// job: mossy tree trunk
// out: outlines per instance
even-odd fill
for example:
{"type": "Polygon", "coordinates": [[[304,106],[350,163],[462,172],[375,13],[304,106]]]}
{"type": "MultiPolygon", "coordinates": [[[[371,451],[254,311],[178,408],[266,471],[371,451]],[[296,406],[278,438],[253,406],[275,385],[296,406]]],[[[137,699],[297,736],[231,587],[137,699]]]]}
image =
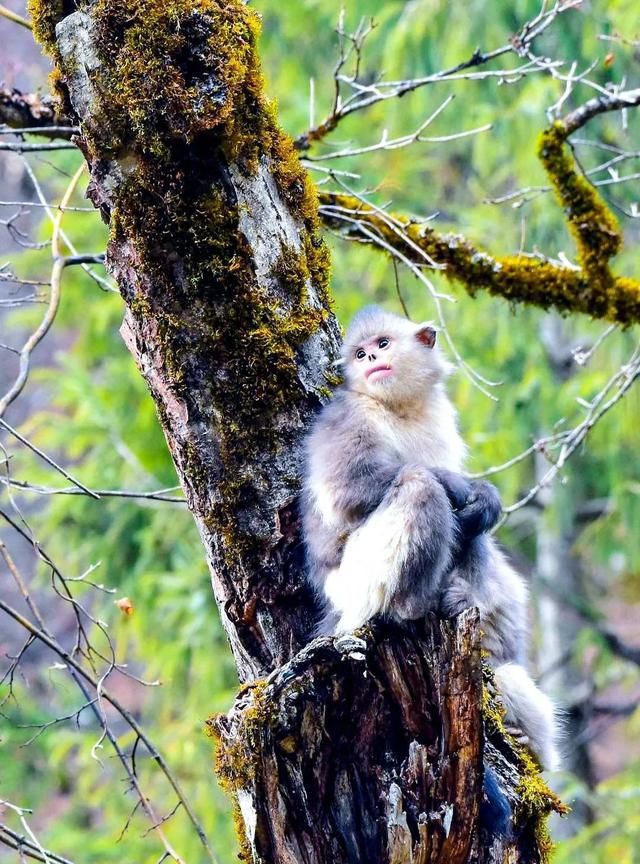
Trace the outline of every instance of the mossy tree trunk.
{"type": "Polygon", "coordinates": [[[220,772],[236,798],[243,817],[246,855],[265,862],[426,862],[503,861],[539,861],[543,853],[538,827],[547,799],[522,784],[526,766],[491,727],[500,750],[483,740],[481,671],[476,620],[471,615],[454,625],[432,622],[413,634],[374,629],[352,639],[308,644],[314,604],[303,580],[295,501],[299,483],[300,439],[327,392],[327,372],[338,348],[339,334],[329,306],[327,253],[319,233],[315,192],[265,98],[256,50],[257,16],[238,0],[96,0],[89,2],[30,0],[36,35],[57,61],[54,81],[64,112],[80,124],[79,143],[91,172],[90,196],[111,228],[107,260],[127,306],[122,333],[151,391],[209,561],[215,595],[244,687],[228,717],[217,721],[220,772]],[[483,755],[493,763],[491,807],[483,802],[483,755]]]}

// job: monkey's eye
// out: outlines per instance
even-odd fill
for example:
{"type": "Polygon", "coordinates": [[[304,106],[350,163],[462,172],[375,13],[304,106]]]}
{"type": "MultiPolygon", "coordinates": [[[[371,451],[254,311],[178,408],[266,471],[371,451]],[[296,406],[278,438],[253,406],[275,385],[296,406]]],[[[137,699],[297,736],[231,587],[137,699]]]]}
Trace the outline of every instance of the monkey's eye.
{"type": "Polygon", "coordinates": [[[357,360],[361,360],[365,358],[366,354],[366,352],[361,348],[360,348],[356,350],[355,355],[355,356],[357,360]]]}
{"type": "Polygon", "coordinates": [[[389,347],[390,343],[390,341],[387,337],[383,337],[379,340],[378,345],[378,347],[383,350],[389,347]]]}

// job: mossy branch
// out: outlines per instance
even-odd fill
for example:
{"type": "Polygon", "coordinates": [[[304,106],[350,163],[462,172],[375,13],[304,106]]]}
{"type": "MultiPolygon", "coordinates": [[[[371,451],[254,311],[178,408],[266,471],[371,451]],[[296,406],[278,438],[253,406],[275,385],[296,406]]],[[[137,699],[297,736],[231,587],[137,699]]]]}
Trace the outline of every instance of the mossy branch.
{"type": "Polygon", "coordinates": [[[337,228],[353,239],[370,244],[378,236],[384,242],[377,248],[397,250],[404,259],[422,267],[427,259],[443,267],[442,273],[445,278],[462,284],[472,297],[480,289],[513,302],[532,304],[546,309],[553,307],[564,313],[580,313],[624,325],[640,322],[640,280],[616,275],[611,271],[610,260],[621,250],[623,239],[617,221],[594,187],[578,172],[567,141],[569,135],[596,114],[640,103],[640,91],[631,91],[629,99],[601,97],[593,100],[544,131],[540,138],[538,154],[565,212],[569,228],[576,244],[578,267],[520,254],[493,256],[475,246],[464,237],[421,226],[405,216],[383,212],[354,195],[321,191],[321,217],[326,225],[337,228]]]}

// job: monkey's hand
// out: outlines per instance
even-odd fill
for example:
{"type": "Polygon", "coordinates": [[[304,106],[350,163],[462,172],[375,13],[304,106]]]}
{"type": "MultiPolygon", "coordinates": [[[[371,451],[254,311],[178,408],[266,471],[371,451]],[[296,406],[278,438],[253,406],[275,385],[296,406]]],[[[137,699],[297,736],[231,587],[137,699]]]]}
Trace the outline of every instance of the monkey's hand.
{"type": "Polygon", "coordinates": [[[499,520],[501,513],[501,501],[496,488],[490,483],[486,481],[470,481],[458,473],[445,469],[435,468],[430,470],[444,488],[456,517],[461,538],[467,540],[486,532],[492,528],[499,520]]]}
{"type": "Polygon", "coordinates": [[[500,496],[495,486],[487,481],[471,481],[471,493],[465,504],[456,514],[463,537],[469,539],[489,531],[495,526],[501,517],[502,509],[500,496]]]}

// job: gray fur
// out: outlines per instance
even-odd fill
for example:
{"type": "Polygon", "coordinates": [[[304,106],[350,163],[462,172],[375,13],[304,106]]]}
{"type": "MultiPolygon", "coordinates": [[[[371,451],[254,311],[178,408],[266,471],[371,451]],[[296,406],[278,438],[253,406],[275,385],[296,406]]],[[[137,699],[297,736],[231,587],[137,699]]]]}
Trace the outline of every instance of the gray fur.
{"type": "MultiPolygon", "coordinates": [[[[366,408],[357,398],[354,404],[347,391],[340,391],[321,414],[307,443],[307,465],[320,455],[325,482],[330,488],[339,519],[335,525],[328,525],[317,507],[311,482],[311,471],[307,469],[302,499],[303,532],[306,544],[309,577],[324,605],[323,589],[328,572],[339,566],[346,539],[378,509],[385,510],[394,505],[403,511],[404,530],[411,539],[409,556],[398,573],[393,600],[387,614],[398,619],[415,619],[438,606],[442,578],[450,565],[450,552],[455,539],[454,518],[442,485],[423,466],[403,466],[399,459],[386,451],[366,420],[366,408]]],[[[329,608],[320,627],[321,632],[328,632],[336,617],[329,608]]]]}

